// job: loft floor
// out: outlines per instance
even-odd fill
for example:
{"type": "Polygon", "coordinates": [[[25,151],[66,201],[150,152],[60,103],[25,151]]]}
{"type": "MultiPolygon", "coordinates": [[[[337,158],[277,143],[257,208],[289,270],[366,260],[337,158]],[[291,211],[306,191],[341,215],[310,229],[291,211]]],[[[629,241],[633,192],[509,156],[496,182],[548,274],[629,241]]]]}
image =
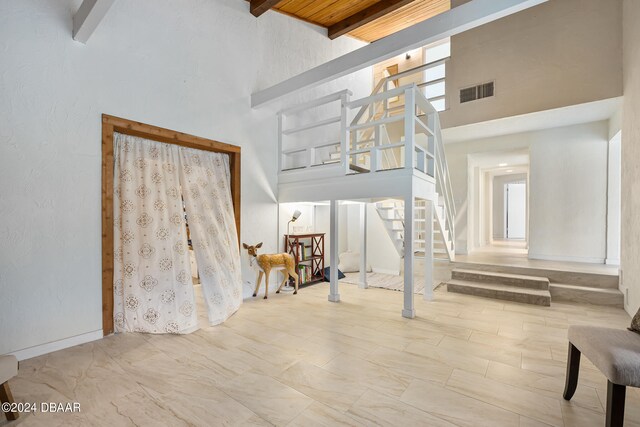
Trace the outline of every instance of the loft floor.
{"type": "MultiPolygon", "coordinates": [[[[81,402],[81,414],[24,414],[17,424],[26,425],[257,425],[312,425],[547,426],[603,426],[603,405],[606,398],[606,380],[587,360],[583,361],[577,393],[570,403],[562,399],[567,344],[566,331],[569,324],[594,324],[619,328],[629,326],[629,316],[621,309],[555,302],[548,308],[470,297],[437,290],[433,303],[416,296],[417,319],[401,319],[402,293],[379,289],[362,290],[353,285],[340,284],[342,303],[327,303],[328,284],[306,287],[297,294],[272,294],[268,300],[251,299],[223,326],[207,327],[187,336],[123,334],[21,362],[19,376],[10,382],[16,401],[81,402]]],[[[640,389],[627,390],[626,426],[640,426],[640,389]]]]}

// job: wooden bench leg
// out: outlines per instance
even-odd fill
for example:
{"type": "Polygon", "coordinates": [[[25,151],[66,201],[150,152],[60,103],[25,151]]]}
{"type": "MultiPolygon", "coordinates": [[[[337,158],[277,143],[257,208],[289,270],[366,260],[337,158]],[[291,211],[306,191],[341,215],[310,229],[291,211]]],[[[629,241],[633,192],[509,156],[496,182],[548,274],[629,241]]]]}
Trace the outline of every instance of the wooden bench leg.
{"type": "Polygon", "coordinates": [[[626,393],[626,386],[615,384],[609,381],[608,380],[607,389],[606,425],[606,427],[622,427],[624,422],[625,399],[626,393]]]}
{"type": "Polygon", "coordinates": [[[565,400],[570,400],[573,396],[576,390],[578,381],[579,374],[580,360],[581,352],[571,343],[569,343],[567,362],[567,366],[565,388],[563,395],[565,400]]]}
{"type": "MultiPolygon", "coordinates": [[[[0,385],[0,403],[4,403],[6,402],[11,403],[15,403],[9,387],[8,381],[0,385]]],[[[19,416],[19,412],[6,412],[6,416],[9,421],[16,420],[19,416]]]]}

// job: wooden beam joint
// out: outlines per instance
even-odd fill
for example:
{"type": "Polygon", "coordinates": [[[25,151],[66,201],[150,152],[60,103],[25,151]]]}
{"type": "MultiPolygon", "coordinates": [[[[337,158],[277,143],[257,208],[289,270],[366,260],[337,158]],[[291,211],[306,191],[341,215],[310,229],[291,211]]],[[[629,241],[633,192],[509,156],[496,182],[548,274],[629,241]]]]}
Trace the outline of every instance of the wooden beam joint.
{"type": "Polygon", "coordinates": [[[250,0],[250,13],[256,17],[260,16],[278,4],[280,0],[250,0]]]}

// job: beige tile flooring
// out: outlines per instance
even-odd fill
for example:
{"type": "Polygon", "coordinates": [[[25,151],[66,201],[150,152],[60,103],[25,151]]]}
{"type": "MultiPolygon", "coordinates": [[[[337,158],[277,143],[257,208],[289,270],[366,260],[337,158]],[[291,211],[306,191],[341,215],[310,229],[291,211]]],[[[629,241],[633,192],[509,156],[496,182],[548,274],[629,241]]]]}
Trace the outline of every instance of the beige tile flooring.
{"type": "MultiPolygon", "coordinates": [[[[22,362],[19,376],[10,383],[17,401],[81,402],[81,414],[25,414],[13,425],[106,425],[110,426],[247,425],[334,426],[338,425],[441,426],[602,426],[606,379],[587,361],[583,362],[577,394],[570,403],[561,398],[564,383],[567,327],[572,324],[591,324],[624,328],[631,319],[620,309],[553,302],[551,309],[436,291],[436,301],[426,302],[416,295],[417,318],[410,320],[400,317],[402,293],[379,289],[362,290],[352,285],[341,285],[342,303],[327,302],[327,284],[302,289],[298,295],[282,294],[246,301],[241,310],[222,326],[205,328],[186,336],[123,334],[22,362]]],[[[627,426],[640,426],[640,392],[630,388],[627,395],[627,426]]]]}

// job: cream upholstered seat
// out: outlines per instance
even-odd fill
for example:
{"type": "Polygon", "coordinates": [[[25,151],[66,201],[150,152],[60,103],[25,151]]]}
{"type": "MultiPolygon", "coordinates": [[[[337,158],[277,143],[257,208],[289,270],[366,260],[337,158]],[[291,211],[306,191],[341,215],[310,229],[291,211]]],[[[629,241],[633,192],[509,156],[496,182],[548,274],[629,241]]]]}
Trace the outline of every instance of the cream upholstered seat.
{"type": "MultiPolygon", "coordinates": [[[[17,375],[18,371],[18,362],[15,356],[9,355],[7,356],[0,356],[0,402],[4,403],[5,402],[13,403],[13,398],[9,386],[8,381],[17,375]]],[[[14,420],[19,417],[17,412],[7,412],[6,415],[8,420],[14,420]]]]}
{"type": "Polygon", "coordinates": [[[568,331],[569,341],[586,357],[613,383],[629,386],[640,387],[640,334],[628,330],[583,326],[571,326],[568,331]]]}
{"type": "Polygon", "coordinates": [[[567,363],[567,373],[564,398],[569,401],[576,390],[579,371],[580,355],[583,354],[608,378],[606,420],[606,426],[622,426],[624,421],[624,409],[626,386],[640,387],[640,334],[632,331],[599,327],[583,326],[570,326],[568,330],[569,346],[569,351],[567,363]]]}

